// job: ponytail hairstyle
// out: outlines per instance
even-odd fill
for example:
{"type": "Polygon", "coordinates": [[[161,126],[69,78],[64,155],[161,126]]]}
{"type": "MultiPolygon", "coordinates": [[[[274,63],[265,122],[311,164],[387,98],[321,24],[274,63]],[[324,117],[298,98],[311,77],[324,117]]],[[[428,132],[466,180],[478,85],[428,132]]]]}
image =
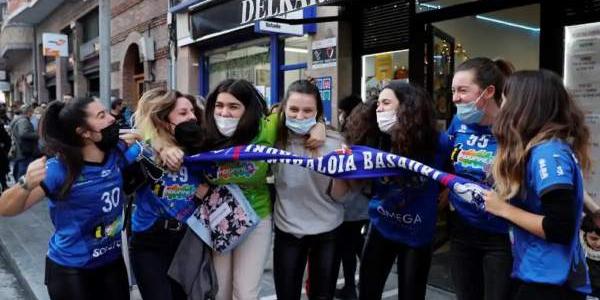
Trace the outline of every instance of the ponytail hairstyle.
{"type": "Polygon", "coordinates": [[[45,153],[51,156],[55,156],[66,165],[66,178],[58,194],[59,199],[63,198],[67,195],[76,179],[80,174],[84,163],[82,151],[84,144],[83,138],[77,132],[77,128],[85,128],[88,126],[86,121],[87,115],[86,109],[91,102],[95,101],[91,98],[77,98],[67,103],[59,101],[51,102],[41,119],[39,131],[45,144],[45,153]]]}
{"type": "Polygon", "coordinates": [[[492,171],[499,197],[508,200],[517,194],[525,177],[526,165],[529,153],[533,147],[545,141],[553,139],[559,139],[570,144],[572,150],[578,159],[584,173],[589,172],[591,165],[589,153],[589,129],[584,123],[584,116],[582,112],[568,94],[559,76],[547,69],[537,71],[519,71],[510,76],[504,88],[505,101],[493,127],[493,133],[498,142],[498,148],[492,171]]]}
{"type": "Polygon", "coordinates": [[[505,78],[514,72],[514,66],[509,62],[500,58],[494,60],[484,57],[477,57],[468,60],[462,63],[456,68],[455,73],[462,71],[471,71],[474,75],[474,80],[481,90],[489,86],[495,86],[494,100],[499,108],[502,101],[502,90],[504,86],[505,78]]]}
{"type": "Polygon", "coordinates": [[[290,84],[287,90],[284,100],[281,102],[279,112],[278,136],[277,140],[279,145],[286,149],[289,135],[289,132],[286,126],[286,116],[285,112],[287,108],[287,103],[289,98],[292,93],[297,93],[304,94],[312,96],[315,100],[316,110],[317,111],[316,118],[316,122],[324,122],[323,116],[324,110],[321,96],[319,91],[316,85],[307,80],[297,80],[290,84]]]}

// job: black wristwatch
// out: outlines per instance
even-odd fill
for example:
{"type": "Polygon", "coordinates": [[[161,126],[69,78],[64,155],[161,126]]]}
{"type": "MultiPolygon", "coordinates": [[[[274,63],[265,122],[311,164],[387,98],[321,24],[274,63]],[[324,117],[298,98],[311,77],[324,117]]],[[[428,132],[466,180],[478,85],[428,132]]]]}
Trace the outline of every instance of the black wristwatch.
{"type": "Polygon", "coordinates": [[[25,174],[18,179],[18,182],[19,186],[27,191],[31,191],[30,187],[29,187],[27,182],[26,179],[25,174]]]}

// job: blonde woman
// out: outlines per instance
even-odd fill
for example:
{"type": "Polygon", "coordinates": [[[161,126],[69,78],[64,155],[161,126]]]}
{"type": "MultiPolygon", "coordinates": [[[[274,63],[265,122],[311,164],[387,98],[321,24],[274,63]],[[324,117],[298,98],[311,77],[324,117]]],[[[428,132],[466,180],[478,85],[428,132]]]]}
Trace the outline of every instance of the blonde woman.
{"type": "Polygon", "coordinates": [[[152,175],[148,184],[137,191],[132,221],[131,257],[133,269],[142,297],[146,300],[165,300],[186,299],[186,295],[180,285],[168,277],[167,272],[175,252],[185,232],[186,226],[167,214],[160,204],[160,200],[167,201],[174,207],[185,206],[196,197],[197,189],[200,184],[200,177],[189,173],[185,167],[177,168],[183,154],[174,136],[177,129],[186,126],[199,124],[202,113],[193,97],[174,91],[154,89],[144,93],[139,102],[135,117],[138,131],[152,147],[148,149],[153,160],[158,164],[175,166],[176,171],[166,171],[161,175],[152,175]],[[157,154],[162,151],[161,156],[157,154]]]}
{"type": "Polygon", "coordinates": [[[516,279],[516,291],[514,299],[584,299],[591,290],[584,254],[578,236],[584,200],[582,171],[589,171],[590,166],[589,147],[589,130],[584,124],[584,115],[568,95],[560,77],[549,71],[519,71],[510,77],[504,89],[504,101],[493,130],[498,142],[497,156],[492,170],[496,184],[496,192],[489,192],[484,199],[487,212],[507,219],[511,224],[512,249],[514,258],[512,277],[516,279]]]}

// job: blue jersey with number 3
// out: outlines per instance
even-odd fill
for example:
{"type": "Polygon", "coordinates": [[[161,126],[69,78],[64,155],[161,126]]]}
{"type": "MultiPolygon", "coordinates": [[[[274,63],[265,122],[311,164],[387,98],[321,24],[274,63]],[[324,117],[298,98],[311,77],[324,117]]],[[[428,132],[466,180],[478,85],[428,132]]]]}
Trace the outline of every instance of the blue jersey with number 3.
{"type": "MultiPolygon", "coordinates": [[[[492,134],[490,126],[482,126],[475,124],[464,124],[455,116],[447,131],[452,147],[451,159],[454,167],[454,172],[458,175],[477,182],[486,183],[497,149],[497,142],[495,138],[492,134]]],[[[508,233],[508,224],[502,219],[485,212],[477,209],[473,204],[464,201],[453,193],[450,193],[449,199],[452,205],[456,210],[461,218],[471,225],[480,229],[495,233],[508,233]]]]}
{"type": "Polygon", "coordinates": [[[49,242],[48,257],[56,263],[67,267],[86,268],[95,268],[114,261],[121,256],[121,237],[123,205],[125,200],[122,188],[123,182],[121,170],[130,163],[134,162],[140,151],[140,146],[136,144],[127,149],[123,145],[107,154],[103,163],[85,163],[79,175],[64,198],[59,199],[59,194],[67,175],[66,166],[62,161],[56,158],[49,159],[46,164],[47,174],[41,185],[48,199],[50,215],[55,231],[49,242]]]}
{"type": "MultiPolygon", "coordinates": [[[[577,234],[581,218],[577,218],[571,243],[567,245],[548,242],[516,226],[511,226],[511,239],[514,259],[512,276],[524,281],[558,285],[565,284],[574,290],[585,293],[591,292],[585,257],[577,234]]],[[[550,140],[535,146],[531,151],[526,166],[525,193],[512,200],[513,204],[535,214],[542,214],[541,197],[546,193],[555,189],[571,189],[576,197],[576,216],[581,216],[583,208],[583,180],[579,165],[569,145],[559,140],[550,140]]]]}

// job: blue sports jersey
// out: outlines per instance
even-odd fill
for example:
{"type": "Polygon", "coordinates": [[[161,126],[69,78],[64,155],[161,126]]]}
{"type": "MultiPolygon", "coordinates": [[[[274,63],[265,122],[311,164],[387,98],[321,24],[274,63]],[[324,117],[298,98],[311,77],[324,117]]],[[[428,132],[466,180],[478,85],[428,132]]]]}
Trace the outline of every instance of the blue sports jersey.
{"type": "MultiPolygon", "coordinates": [[[[438,196],[441,188],[439,183],[431,179],[406,170],[405,176],[393,177],[384,177],[373,180],[373,189],[374,197],[369,203],[369,214],[372,225],[387,239],[413,247],[420,247],[431,243],[435,230],[438,196]]],[[[430,166],[442,170],[447,156],[447,136],[442,133],[439,138],[439,144],[433,161],[430,166]]]]}
{"type": "MultiPolygon", "coordinates": [[[[559,285],[567,284],[571,289],[590,294],[591,289],[586,265],[585,256],[577,234],[573,234],[572,241],[569,245],[565,245],[549,242],[530,233],[517,226],[511,226],[511,239],[514,258],[512,276],[526,282],[532,282],[559,285]]],[[[526,165],[525,193],[512,200],[513,204],[523,209],[536,214],[542,214],[541,198],[546,192],[559,188],[571,188],[576,195],[577,216],[582,215],[583,205],[583,181],[581,171],[576,159],[569,145],[559,140],[550,140],[537,145],[532,149],[526,165]]],[[[580,226],[581,217],[577,220],[573,233],[577,233],[580,226]]]]}
{"type": "Polygon", "coordinates": [[[48,257],[56,263],[67,267],[86,268],[94,268],[110,263],[121,256],[121,237],[123,205],[125,198],[122,187],[123,183],[121,170],[127,165],[134,162],[141,149],[137,143],[126,150],[124,144],[107,154],[103,163],[85,163],[80,174],[64,198],[58,199],[58,195],[66,178],[66,166],[62,161],[56,158],[49,159],[46,164],[47,173],[46,178],[42,181],[41,186],[49,200],[49,207],[50,215],[55,231],[49,242],[48,257]]]}
{"type": "MultiPolygon", "coordinates": [[[[477,124],[463,124],[455,115],[447,131],[451,146],[453,148],[450,156],[454,169],[454,173],[458,175],[477,182],[484,183],[488,182],[488,177],[497,148],[497,142],[494,136],[492,135],[490,126],[481,126],[477,124]]],[[[451,192],[449,198],[451,204],[456,210],[461,218],[471,225],[480,229],[495,233],[507,233],[508,229],[507,223],[504,219],[497,217],[478,209],[470,203],[463,201],[451,192]]]]}
{"type": "MultiPolygon", "coordinates": [[[[135,232],[141,232],[150,228],[158,219],[163,218],[165,219],[174,218],[181,220],[192,214],[196,206],[193,199],[196,189],[201,182],[201,172],[196,170],[192,171],[183,165],[180,170],[176,172],[165,171],[162,177],[139,189],[136,193],[135,207],[132,218],[132,230],[135,232]]],[[[148,153],[151,157],[156,154],[148,153]]],[[[145,147],[145,151],[150,150],[145,147]]]]}

